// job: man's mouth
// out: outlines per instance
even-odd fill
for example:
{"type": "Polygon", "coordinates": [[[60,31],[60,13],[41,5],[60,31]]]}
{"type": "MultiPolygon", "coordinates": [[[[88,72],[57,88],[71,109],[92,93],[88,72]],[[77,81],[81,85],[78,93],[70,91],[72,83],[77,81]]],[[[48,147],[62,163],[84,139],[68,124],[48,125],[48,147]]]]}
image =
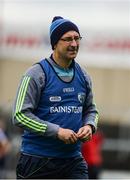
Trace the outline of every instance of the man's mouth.
{"type": "Polygon", "coordinates": [[[69,50],[67,51],[71,54],[77,54],[77,50],[69,50]]]}
{"type": "Polygon", "coordinates": [[[77,53],[77,49],[68,49],[69,52],[73,52],[77,53]]]}

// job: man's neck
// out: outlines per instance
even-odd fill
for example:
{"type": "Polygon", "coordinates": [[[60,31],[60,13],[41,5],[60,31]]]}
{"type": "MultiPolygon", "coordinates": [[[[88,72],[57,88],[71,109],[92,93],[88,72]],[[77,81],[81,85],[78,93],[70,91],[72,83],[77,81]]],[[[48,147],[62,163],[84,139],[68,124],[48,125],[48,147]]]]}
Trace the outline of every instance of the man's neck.
{"type": "Polygon", "coordinates": [[[66,59],[62,59],[64,58],[59,57],[54,53],[53,52],[52,56],[54,60],[60,67],[65,68],[69,68],[71,63],[72,63],[72,60],[66,59]]]}

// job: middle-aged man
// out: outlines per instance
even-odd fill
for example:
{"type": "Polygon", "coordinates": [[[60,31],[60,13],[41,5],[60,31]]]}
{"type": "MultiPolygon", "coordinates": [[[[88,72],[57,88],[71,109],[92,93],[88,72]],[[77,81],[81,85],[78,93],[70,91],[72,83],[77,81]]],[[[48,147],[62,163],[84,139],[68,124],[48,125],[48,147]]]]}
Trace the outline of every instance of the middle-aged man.
{"type": "Polygon", "coordinates": [[[30,67],[23,76],[20,83],[16,97],[13,114],[13,118],[14,124],[24,129],[24,134],[23,132],[20,157],[16,169],[17,179],[28,179],[26,178],[34,179],[88,179],[88,170],[87,165],[82,156],[80,148],[82,142],[91,139],[93,133],[96,131],[98,118],[98,113],[95,105],[93,101],[92,87],[90,78],[88,74],[84,72],[82,68],[75,61],[79,48],[81,37],[78,27],[72,22],[59,16],[53,18],[50,28],[50,39],[53,52],[48,59],[44,59],[30,67]]]}

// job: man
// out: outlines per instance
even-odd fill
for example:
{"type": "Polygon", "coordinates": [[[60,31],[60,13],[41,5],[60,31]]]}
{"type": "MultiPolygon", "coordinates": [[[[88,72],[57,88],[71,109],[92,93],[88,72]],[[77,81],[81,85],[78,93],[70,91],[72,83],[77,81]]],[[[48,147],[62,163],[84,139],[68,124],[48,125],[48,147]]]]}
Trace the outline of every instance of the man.
{"type": "Polygon", "coordinates": [[[21,155],[17,167],[17,178],[53,179],[87,179],[88,177],[87,167],[85,161],[84,161],[80,151],[80,146],[81,142],[92,138],[92,133],[96,132],[98,115],[93,99],[90,77],[86,74],[74,60],[78,52],[80,40],[81,39],[79,29],[73,22],[58,16],[53,18],[50,28],[50,39],[53,52],[51,56],[47,59],[45,59],[34,65],[25,73],[21,81],[16,98],[13,115],[14,123],[18,126],[24,128],[24,133],[22,139],[21,155]]]}

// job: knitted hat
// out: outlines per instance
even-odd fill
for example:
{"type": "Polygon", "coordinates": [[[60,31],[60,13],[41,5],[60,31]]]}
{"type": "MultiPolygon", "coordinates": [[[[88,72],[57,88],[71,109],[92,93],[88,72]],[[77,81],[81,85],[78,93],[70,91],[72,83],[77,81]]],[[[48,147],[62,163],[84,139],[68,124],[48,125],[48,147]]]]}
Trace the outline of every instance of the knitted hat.
{"type": "Polygon", "coordinates": [[[78,27],[72,22],[59,16],[55,16],[52,21],[52,23],[50,27],[50,39],[52,48],[54,51],[54,45],[57,44],[57,43],[63,35],[64,34],[69,31],[73,30],[80,34],[79,31],[78,27]]]}

